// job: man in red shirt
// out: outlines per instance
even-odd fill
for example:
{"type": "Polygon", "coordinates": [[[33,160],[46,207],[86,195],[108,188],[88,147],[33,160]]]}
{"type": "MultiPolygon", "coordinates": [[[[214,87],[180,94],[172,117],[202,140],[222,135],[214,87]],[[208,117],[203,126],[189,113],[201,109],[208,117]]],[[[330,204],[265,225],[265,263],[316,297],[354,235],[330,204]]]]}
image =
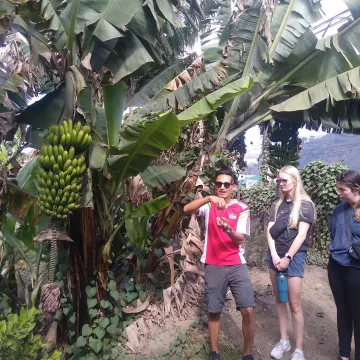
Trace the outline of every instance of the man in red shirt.
{"type": "Polygon", "coordinates": [[[242,325],[244,340],[244,351],[243,360],[253,360],[252,351],[255,328],[255,318],[254,311],[255,303],[252,285],[244,256],[244,250],[242,246],[245,240],[245,236],[250,234],[250,211],[248,206],[231,198],[232,193],[237,187],[237,178],[233,172],[227,169],[217,171],[215,178],[215,190],[216,196],[210,196],[192,201],[183,208],[185,213],[195,213],[205,218],[205,238],[204,251],[201,260],[205,265],[205,298],[209,315],[208,320],[211,348],[209,360],[220,360],[218,344],[220,325],[220,315],[223,310],[226,299],[228,285],[235,299],[237,309],[241,312],[243,320],[242,325]]]}

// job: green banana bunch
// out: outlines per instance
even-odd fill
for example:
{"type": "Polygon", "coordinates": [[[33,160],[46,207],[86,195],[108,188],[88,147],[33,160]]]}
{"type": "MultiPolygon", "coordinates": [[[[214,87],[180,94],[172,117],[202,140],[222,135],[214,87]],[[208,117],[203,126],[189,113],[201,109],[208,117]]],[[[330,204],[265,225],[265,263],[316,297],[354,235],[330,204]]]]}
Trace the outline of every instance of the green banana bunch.
{"type": "Polygon", "coordinates": [[[41,147],[40,154],[38,158],[41,168],[37,175],[37,179],[38,199],[41,211],[49,215],[60,219],[64,219],[80,206],[80,194],[83,183],[83,176],[87,168],[85,157],[81,153],[87,150],[92,141],[90,134],[91,130],[89,126],[82,126],[80,122],[73,123],[72,120],[64,120],[61,126],[50,126],[49,133],[46,139],[46,144],[41,147]]]}

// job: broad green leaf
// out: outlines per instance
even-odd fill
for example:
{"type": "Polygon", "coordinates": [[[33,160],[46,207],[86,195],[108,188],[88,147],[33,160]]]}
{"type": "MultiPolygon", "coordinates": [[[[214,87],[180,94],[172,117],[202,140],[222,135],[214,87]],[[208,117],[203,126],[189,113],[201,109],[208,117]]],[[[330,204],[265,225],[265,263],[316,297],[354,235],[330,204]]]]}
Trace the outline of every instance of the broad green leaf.
{"type": "Polygon", "coordinates": [[[107,146],[117,146],[119,142],[119,135],[121,127],[126,96],[126,88],[124,82],[120,81],[113,85],[107,85],[103,86],[104,107],[105,111],[107,132],[107,146]]]}
{"type": "Polygon", "coordinates": [[[32,159],[32,160],[28,162],[22,167],[17,176],[17,181],[20,188],[20,189],[24,190],[33,195],[37,195],[37,190],[34,181],[36,179],[37,169],[38,169],[37,162],[37,156],[32,159]]]}
{"type": "MultiPolygon", "coordinates": [[[[278,4],[271,22],[271,31],[273,39],[280,36],[279,41],[276,46],[273,56],[273,59],[280,62],[284,62],[286,59],[293,51],[297,45],[297,43],[303,40],[302,35],[310,28],[312,24],[321,19],[322,15],[321,10],[321,4],[319,0],[318,2],[311,0],[295,0],[297,1],[282,2],[278,4]]],[[[316,39],[315,34],[313,34],[314,39],[316,39]]]]}
{"type": "Polygon", "coordinates": [[[117,288],[116,282],[114,280],[110,280],[108,284],[108,289],[111,290],[116,290],[117,288]]]}
{"type": "Polygon", "coordinates": [[[65,88],[64,84],[56,89],[26,108],[17,118],[17,122],[31,125],[32,129],[45,129],[59,122],[62,116],[63,111],[65,102],[65,88]]]}
{"type": "Polygon", "coordinates": [[[86,340],[83,336],[79,336],[77,339],[76,343],[76,347],[82,348],[83,347],[86,345],[86,340]]]}
{"type": "Polygon", "coordinates": [[[24,251],[24,249],[21,241],[12,234],[4,227],[1,229],[2,237],[3,241],[17,253],[18,253],[25,262],[29,265],[31,264],[31,263],[28,258],[24,251]]]}
{"type": "Polygon", "coordinates": [[[140,173],[141,178],[148,189],[151,190],[155,187],[161,187],[167,184],[178,180],[182,178],[186,175],[186,169],[180,166],[163,165],[165,166],[148,166],[145,171],[140,173]]]}
{"type": "Polygon", "coordinates": [[[165,19],[169,21],[170,23],[176,27],[183,27],[185,26],[178,15],[178,14],[175,13],[176,10],[169,0],[155,0],[159,8],[165,19]]]}
{"type": "MultiPolygon", "coordinates": [[[[74,32],[77,34],[84,31],[84,28],[96,23],[93,35],[104,42],[121,36],[121,33],[116,29],[120,29],[128,24],[142,5],[140,0],[99,0],[90,2],[86,0],[80,0],[76,15],[76,19],[74,32]]],[[[63,12],[60,16],[68,21],[71,19],[71,1],[63,12]]]]}
{"type": "Polygon", "coordinates": [[[111,290],[110,293],[110,295],[114,300],[119,301],[120,299],[120,293],[116,290],[111,290]]]}
{"type": "Polygon", "coordinates": [[[147,201],[143,203],[137,208],[132,212],[131,217],[135,217],[135,218],[152,215],[153,214],[163,209],[168,206],[170,202],[167,195],[166,194],[158,197],[154,199],[147,201]]]}
{"type": "Polygon", "coordinates": [[[137,243],[139,235],[138,230],[139,232],[139,220],[136,218],[131,218],[131,215],[133,211],[132,207],[130,203],[126,203],[125,206],[125,226],[127,235],[131,243],[135,245],[137,243]]]}
{"type": "Polygon", "coordinates": [[[73,57],[73,47],[75,36],[75,32],[74,34],[75,28],[75,24],[78,10],[79,6],[79,1],[81,0],[73,0],[71,3],[70,22],[69,29],[67,35],[67,47],[70,53],[70,59],[71,63],[76,61],[73,57]]]}
{"type": "Polygon", "coordinates": [[[94,308],[92,307],[96,306],[97,302],[97,299],[95,298],[91,298],[93,299],[87,299],[87,304],[89,309],[94,308]]]}
{"type": "Polygon", "coordinates": [[[158,75],[150,81],[131,97],[127,98],[126,105],[128,107],[140,107],[144,105],[151,99],[160,91],[173,79],[180,73],[185,69],[180,63],[176,63],[171,66],[163,71],[158,75]]]}
{"type": "Polygon", "coordinates": [[[190,123],[194,121],[198,121],[215,111],[218,107],[240,95],[241,94],[250,90],[254,84],[253,80],[250,76],[246,76],[229,84],[228,84],[206,96],[178,115],[178,119],[180,120],[181,127],[183,127],[190,123]]]}
{"type": "MultiPolygon", "coordinates": [[[[63,23],[58,14],[58,12],[61,8],[63,5],[63,1],[59,0],[41,0],[41,9],[40,7],[41,14],[43,18],[48,19],[49,23],[48,25],[49,29],[50,29],[57,32],[61,30],[61,33],[65,32],[64,28],[63,23]]],[[[60,35],[58,32],[58,36],[60,35]]],[[[61,50],[60,47],[59,50],[61,50]]]]}
{"type": "Polygon", "coordinates": [[[93,142],[90,149],[90,158],[89,162],[90,168],[98,171],[102,170],[105,164],[107,156],[108,151],[108,147],[106,143],[107,141],[107,127],[105,115],[105,109],[98,107],[96,109],[96,118],[95,129],[96,133],[93,136],[93,142]]]}
{"type": "Polygon", "coordinates": [[[7,193],[4,195],[4,198],[8,204],[8,211],[18,222],[22,222],[28,213],[31,206],[33,206],[36,199],[35,197],[23,191],[17,186],[9,186],[7,193]]]}
{"type": "Polygon", "coordinates": [[[96,309],[89,309],[89,315],[93,318],[97,316],[98,312],[96,309]]]}
{"type": "Polygon", "coordinates": [[[87,324],[83,325],[82,329],[82,333],[81,331],[83,337],[86,337],[92,334],[92,332],[93,332],[91,327],[87,324]]]}
{"type": "Polygon", "coordinates": [[[122,181],[131,176],[136,176],[139,172],[144,171],[151,162],[153,158],[159,156],[161,152],[170,148],[176,143],[180,132],[179,121],[177,117],[171,112],[155,116],[151,119],[135,125],[128,125],[121,134],[122,139],[115,155],[108,158],[109,168],[110,173],[115,177],[117,181],[122,181]]]}
{"type": "Polygon", "coordinates": [[[121,80],[127,76],[136,72],[144,73],[154,65],[155,61],[146,48],[134,33],[127,31],[124,37],[120,38],[117,42],[114,50],[107,59],[104,64],[113,74],[113,79],[115,83],[121,80]]]}
{"type": "Polygon", "coordinates": [[[101,300],[100,304],[102,308],[107,309],[105,308],[109,308],[111,304],[110,303],[109,301],[101,300]]]}
{"type": "Polygon", "coordinates": [[[154,46],[156,46],[158,40],[157,38],[158,34],[157,23],[157,16],[155,13],[155,19],[153,14],[149,10],[147,6],[141,6],[140,8],[130,22],[127,27],[129,29],[137,36],[143,39],[154,46]]]}
{"type": "Polygon", "coordinates": [[[106,144],[96,137],[91,145],[90,154],[89,168],[99,171],[103,169],[104,166],[106,161],[107,153],[108,148],[106,144]]]}
{"type": "Polygon", "coordinates": [[[116,325],[112,325],[108,326],[106,330],[109,334],[113,336],[121,332],[121,329],[116,325]]]}
{"type": "Polygon", "coordinates": [[[278,112],[285,112],[309,109],[318,103],[329,98],[330,97],[336,101],[347,100],[354,96],[360,86],[360,67],[356,68],[327,80],[304,91],[277,105],[271,107],[272,110],[278,112]]]}
{"type": "Polygon", "coordinates": [[[85,80],[83,76],[79,70],[75,65],[71,65],[70,68],[73,73],[75,79],[76,87],[76,91],[78,95],[79,96],[82,91],[87,87],[85,80]]]}
{"type": "Polygon", "coordinates": [[[119,316],[116,315],[110,318],[110,320],[111,324],[115,326],[118,326],[120,318],[119,320],[119,316]]]}
{"type": "Polygon", "coordinates": [[[162,255],[163,251],[161,250],[163,249],[157,248],[159,249],[155,249],[154,252],[157,257],[163,256],[162,255]]]}
{"type": "Polygon", "coordinates": [[[93,298],[96,294],[97,290],[96,292],[96,287],[87,286],[85,290],[88,298],[93,298]]]}
{"type": "Polygon", "coordinates": [[[3,218],[2,226],[7,229],[10,233],[14,233],[15,231],[17,221],[16,223],[16,221],[10,213],[6,213],[4,220],[3,218]]]}
{"type": "Polygon", "coordinates": [[[337,34],[323,39],[319,39],[315,47],[309,48],[307,56],[301,63],[304,66],[297,66],[296,62],[288,64],[286,68],[283,67],[281,76],[283,80],[286,73],[286,81],[291,81],[291,83],[308,88],[348,71],[355,67],[360,66],[360,19],[355,20],[344,28],[337,34]],[[295,67],[296,71],[292,70],[295,67]]]}
{"type": "Polygon", "coordinates": [[[222,66],[212,68],[208,71],[195,76],[192,80],[187,82],[182,86],[173,90],[167,84],[159,91],[158,91],[154,97],[140,109],[135,114],[131,119],[140,119],[150,112],[165,112],[173,108],[177,113],[190,106],[203,95],[207,94],[217,88],[221,85],[221,80],[225,78],[227,73],[222,66]]]}
{"type": "Polygon", "coordinates": [[[256,31],[258,28],[258,21],[261,21],[260,12],[261,2],[257,1],[252,1],[250,7],[247,7],[246,11],[241,12],[229,26],[229,33],[231,37],[231,46],[228,48],[226,56],[222,61],[223,64],[231,69],[230,74],[243,72],[250,55],[252,61],[254,52],[250,53],[252,48],[252,44],[257,42],[259,37],[256,31]]]}
{"type": "Polygon", "coordinates": [[[92,338],[94,337],[90,337],[89,340],[89,346],[97,353],[99,353],[100,352],[102,348],[102,344],[101,340],[97,339],[92,338]]]}
{"type": "MultiPolygon", "coordinates": [[[[103,328],[99,327],[97,327],[93,330],[93,334],[95,334],[96,335],[98,339],[102,339],[105,335],[105,330],[103,328]]],[[[109,319],[105,318],[107,321],[109,324],[109,319]]],[[[106,326],[108,325],[104,326],[105,329],[106,326]]]]}

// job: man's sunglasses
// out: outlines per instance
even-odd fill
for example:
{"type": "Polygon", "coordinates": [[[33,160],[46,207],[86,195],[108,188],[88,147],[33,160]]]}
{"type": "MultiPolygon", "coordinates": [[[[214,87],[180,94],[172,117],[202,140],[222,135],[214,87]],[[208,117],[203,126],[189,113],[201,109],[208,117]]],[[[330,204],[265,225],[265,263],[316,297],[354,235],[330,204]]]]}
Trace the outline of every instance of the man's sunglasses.
{"type": "Polygon", "coordinates": [[[283,179],[280,178],[276,179],[276,181],[277,184],[283,184],[281,183],[286,184],[288,181],[288,179],[283,179]]]}
{"type": "Polygon", "coordinates": [[[220,188],[222,187],[223,184],[226,190],[227,189],[232,185],[233,185],[232,183],[228,182],[215,182],[215,186],[218,188],[220,188]]]}

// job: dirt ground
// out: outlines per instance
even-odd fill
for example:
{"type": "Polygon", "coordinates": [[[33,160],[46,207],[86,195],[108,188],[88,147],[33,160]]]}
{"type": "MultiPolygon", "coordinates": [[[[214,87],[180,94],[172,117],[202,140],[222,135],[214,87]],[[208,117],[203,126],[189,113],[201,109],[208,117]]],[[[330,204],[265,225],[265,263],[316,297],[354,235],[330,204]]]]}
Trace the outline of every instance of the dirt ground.
{"type": "MultiPolygon", "coordinates": [[[[306,360],[337,360],[338,346],[336,324],[336,310],[328,283],[326,269],[314,266],[307,266],[305,272],[302,299],[305,322],[304,347],[305,356],[306,360]]],[[[256,296],[256,319],[257,323],[254,354],[255,360],[264,360],[271,359],[270,351],[279,339],[279,333],[273,297],[268,272],[254,268],[250,272],[256,296]]],[[[236,360],[241,359],[241,353],[243,346],[241,331],[241,315],[236,311],[234,301],[229,293],[228,300],[222,316],[220,343],[220,348],[222,355],[222,360],[236,360]]],[[[156,354],[160,348],[165,349],[172,342],[179,330],[184,331],[188,328],[187,335],[190,342],[196,343],[203,342],[204,346],[203,352],[189,356],[183,358],[194,360],[206,360],[208,352],[208,337],[206,325],[206,315],[202,313],[198,324],[189,329],[190,319],[161,335],[149,344],[153,358],[157,358],[156,354]]],[[[294,344],[290,313],[289,311],[289,334],[291,343],[294,344]]],[[[290,359],[291,351],[282,358],[286,360],[290,359]]]]}
{"type": "MultiPolygon", "coordinates": [[[[327,274],[326,270],[322,268],[314,266],[306,266],[302,296],[302,300],[305,324],[304,341],[304,350],[306,359],[318,360],[329,360],[338,358],[338,346],[336,324],[336,309],[328,283],[327,274]]],[[[260,271],[257,269],[251,269],[251,276],[256,296],[256,318],[257,324],[254,355],[256,360],[261,360],[270,359],[270,352],[275,343],[280,339],[270,279],[267,271],[260,271]]],[[[231,299],[228,303],[222,319],[222,331],[241,348],[243,337],[239,336],[241,329],[241,317],[235,309],[234,301],[231,299]]],[[[291,322],[290,311],[289,314],[289,334],[292,345],[294,345],[294,341],[291,322]]],[[[291,351],[282,358],[286,360],[290,359],[291,351]]]]}

